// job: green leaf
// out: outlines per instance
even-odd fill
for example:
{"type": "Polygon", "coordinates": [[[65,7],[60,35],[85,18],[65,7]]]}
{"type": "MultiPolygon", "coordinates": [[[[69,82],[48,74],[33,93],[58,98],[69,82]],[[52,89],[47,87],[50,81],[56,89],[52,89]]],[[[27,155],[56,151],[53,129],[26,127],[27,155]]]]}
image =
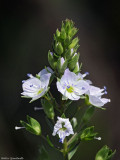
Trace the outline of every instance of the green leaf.
{"type": "Polygon", "coordinates": [[[48,118],[53,119],[54,119],[55,114],[54,111],[54,107],[51,101],[52,100],[41,99],[41,103],[45,113],[46,114],[48,118]]]}
{"type": "Polygon", "coordinates": [[[88,123],[88,122],[92,117],[94,113],[95,109],[95,107],[94,106],[90,106],[85,112],[82,118],[81,122],[85,124],[88,123]]]}
{"type": "Polygon", "coordinates": [[[95,160],[111,160],[116,152],[116,150],[113,152],[109,147],[105,145],[106,146],[104,146],[100,149],[96,155],[95,160]]]}
{"type": "Polygon", "coordinates": [[[42,146],[39,152],[40,152],[39,159],[37,160],[50,160],[49,157],[48,153],[44,147],[45,146],[42,146]]]}
{"type": "Polygon", "coordinates": [[[47,135],[47,140],[48,144],[52,147],[54,147],[54,146],[50,140],[49,135],[47,135]]]}
{"type": "Polygon", "coordinates": [[[33,134],[37,135],[41,135],[41,127],[38,121],[34,119],[27,115],[27,117],[28,123],[25,122],[21,120],[20,123],[23,124],[21,125],[25,127],[25,129],[33,134]]]}
{"type": "Polygon", "coordinates": [[[99,133],[95,133],[94,130],[94,126],[90,126],[92,127],[89,127],[82,131],[82,134],[80,136],[81,140],[88,140],[86,141],[94,139],[94,137],[99,133]]]}
{"type": "Polygon", "coordinates": [[[68,151],[68,160],[72,160],[71,159],[76,152],[79,146],[79,143],[77,143],[69,153],[68,151]]]}
{"type": "Polygon", "coordinates": [[[45,119],[48,125],[52,132],[53,132],[54,126],[52,122],[51,123],[50,119],[46,118],[48,117],[46,115],[45,119]]]}

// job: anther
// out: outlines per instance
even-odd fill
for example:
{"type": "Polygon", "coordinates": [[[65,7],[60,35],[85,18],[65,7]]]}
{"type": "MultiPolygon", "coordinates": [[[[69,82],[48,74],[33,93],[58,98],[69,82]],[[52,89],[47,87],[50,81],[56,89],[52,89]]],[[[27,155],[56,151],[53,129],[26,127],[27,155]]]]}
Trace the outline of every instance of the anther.
{"type": "Polygon", "coordinates": [[[100,141],[102,138],[100,137],[95,137],[93,138],[100,141]]]}
{"type": "Polygon", "coordinates": [[[105,91],[104,94],[107,94],[107,91],[105,91]]]}
{"type": "Polygon", "coordinates": [[[108,89],[106,88],[108,87],[104,86],[104,90],[108,89]]]}
{"type": "Polygon", "coordinates": [[[21,127],[15,126],[15,130],[24,129],[26,127],[21,127]]]}
{"type": "Polygon", "coordinates": [[[34,107],[35,112],[36,111],[39,110],[43,110],[43,108],[38,107],[34,107]]]}

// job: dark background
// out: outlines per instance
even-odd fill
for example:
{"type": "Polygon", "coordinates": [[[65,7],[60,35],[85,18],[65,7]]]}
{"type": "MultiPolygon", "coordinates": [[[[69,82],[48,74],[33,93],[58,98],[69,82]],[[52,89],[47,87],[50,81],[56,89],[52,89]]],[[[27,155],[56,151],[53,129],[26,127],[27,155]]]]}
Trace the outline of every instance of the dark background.
{"type": "MultiPolygon", "coordinates": [[[[67,18],[71,19],[75,22],[76,26],[79,30],[78,35],[80,39],[80,54],[81,52],[80,60],[83,64],[82,73],[86,71],[90,72],[90,78],[96,86],[102,87],[106,85],[108,89],[108,96],[112,102],[106,105],[107,111],[97,110],[96,114],[93,118],[91,124],[96,126],[96,130],[102,138],[102,141],[87,142],[81,145],[79,149],[79,156],[74,156],[74,159],[93,160],[97,151],[105,144],[109,145],[110,148],[118,150],[113,160],[120,160],[120,120],[119,91],[120,87],[119,74],[120,67],[119,58],[120,16],[120,1],[115,1],[75,0],[5,0],[0,2],[0,18],[1,22],[0,29],[1,32],[0,37],[1,41],[0,56],[1,54],[0,63],[0,156],[3,157],[17,157],[15,156],[23,157],[27,160],[34,160],[38,153],[39,144],[41,144],[41,139],[22,130],[16,131],[14,130],[14,126],[20,126],[19,121],[21,119],[25,120],[27,114],[35,118],[41,122],[41,125],[45,134],[47,133],[47,127],[44,121],[44,115],[43,111],[35,112],[33,108],[40,105],[39,101],[29,104],[27,99],[21,99],[20,93],[22,92],[21,83],[22,80],[27,78],[26,75],[28,73],[37,74],[45,65],[48,66],[47,55],[48,50],[50,49],[54,31],[61,26],[61,21],[67,18]]],[[[54,151],[50,151],[50,155],[54,154],[54,151]]],[[[60,159],[58,156],[56,159],[60,159]]]]}

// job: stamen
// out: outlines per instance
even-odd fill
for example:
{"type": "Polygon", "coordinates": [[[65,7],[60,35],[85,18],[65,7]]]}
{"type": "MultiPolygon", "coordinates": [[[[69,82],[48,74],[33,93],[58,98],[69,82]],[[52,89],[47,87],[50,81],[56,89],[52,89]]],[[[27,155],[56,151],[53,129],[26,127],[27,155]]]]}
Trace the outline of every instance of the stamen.
{"type": "Polygon", "coordinates": [[[33,76],[33,75],[29,73],[26,75],[30,78],[34,77],[33,76]]]}
{"type": "Polygon", "coordinates": [[[107,87],[105,85],[104,88],[105,92],[107,89],[107,87]]]}
{"type": "Polygon", "coordinates": [[[15,126],[15,130],[24,129],[26,127],[21,127],[15,126]]]}
{"type": "Polygon", "coordinates": [[[89,72],[85,72],[82,76],[83,78],[87,76],[88,74],[89,76],[89,72]]]}
{"type": "Polygon", "coordinates": [[[34,107],[35,112],[36,111],[39,110],[43,110],[43,108],[38,107],[34,107]]]}
{"type": "Polygon", "coordinates": [[[95,137],[93,138],[100,141],[102,138],[100,137],[95,137]]]}
{"type": "Polygon", "coordinates": [[[63,138],[59,139],[59,142],[62,143],[62,139],[63,138]]]}
{"type": "Polygon", "coordinates": [[[82,90],[85,90],[85,87],[82,87],[82,90]]]}
{"type": "Polygon", "coordinates": [[[85,72],[86,75],[89,75],[89,72],[85,72]]]}
{"type": "Polygon", "coordinates": [[[107,94],[107,91],[105,91],[104,94],[107,94]]]}
{"type": "Polygon", "coordinates": [[[67,86],[68,90],[70,87],[71,86],[67,86]]]}

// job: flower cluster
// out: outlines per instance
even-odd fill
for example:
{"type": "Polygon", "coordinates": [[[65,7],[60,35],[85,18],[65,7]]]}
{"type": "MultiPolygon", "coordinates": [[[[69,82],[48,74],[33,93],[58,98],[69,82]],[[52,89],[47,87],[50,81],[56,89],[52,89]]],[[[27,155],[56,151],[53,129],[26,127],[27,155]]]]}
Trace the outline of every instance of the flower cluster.
{"type": "MultiPolygon", "coordinates": [[[[21,94],[23,98],[31,98],[31,102],[41,98],[41,103],[42,107],[39,110],[43,109],[46,117],[45,119],[48,124],[52,130],[52,136],[59,136],[59,142],[63,143],[63,148],[60,149],[60,152],[62,152],[65,159],[69,159],[70,160],[76,151],[81,141],[91,140],[94,139],[101,140],[101,137],[95,137],[99,133],[94,132],[94,126],[88,127],[87,128],[87,124],[94,112],[96,107],[101,109],[106,103],[110,102],[110,99],[104,98],[102,96],[107,94],[107,88],[104,86],[102,89],[98,87],[94,86],[90,80],[86,79],[86,76],[90,74],[86,71],[83,75],[81,72],[81,63],[79,66],[79,52],[77,51],[79,47],[79,41],[78,37],[73,37],[77,34],[78,29],[74,27],[74,23],[70,20],[66,20],[65,23],[63,21],[62,24],[61,30],[57,29],[53,40],[52,47],[52,51],[48,51],[48,61],[51,67],[47,67],[34,76],[31,74],[27,74],[29,78],[23,81],[22,87],[23,91],[21,94]],[[71,111],[71,118],[67,113],[70,104],[74,101],[75,102],[79,100],[83,101],[85,106],[85,112],[81,116],[80,120],[79,115],[80,107],[77,107],[76,113],[71,111]],[[54,87],[56,87],[60,97],[56,100],[50,90],[51,83],[55,83],[54,87]],[[55,122],[57,118],[57,122],[55,122]]],[[[27,115],[27,123],[23,121],[20,121],[23,127],[14,127],[17,129],[24,128],[28,131],[35,135],[40,136],[46,140],[50,146],[56,148],[57,145],[52,143],[48,135],[45,137],[41,131],[41,127],[38,121],[31,117],[27,115]]],[[[96,160],[101,156],[101,152],[97,156],[96,160]]],[[[111,153],[109,158],[113,156],[115,152],[111,153]]],[[[108,151],[108,147],[105,152],[108,154],[109,150],[108,151]]]]}

